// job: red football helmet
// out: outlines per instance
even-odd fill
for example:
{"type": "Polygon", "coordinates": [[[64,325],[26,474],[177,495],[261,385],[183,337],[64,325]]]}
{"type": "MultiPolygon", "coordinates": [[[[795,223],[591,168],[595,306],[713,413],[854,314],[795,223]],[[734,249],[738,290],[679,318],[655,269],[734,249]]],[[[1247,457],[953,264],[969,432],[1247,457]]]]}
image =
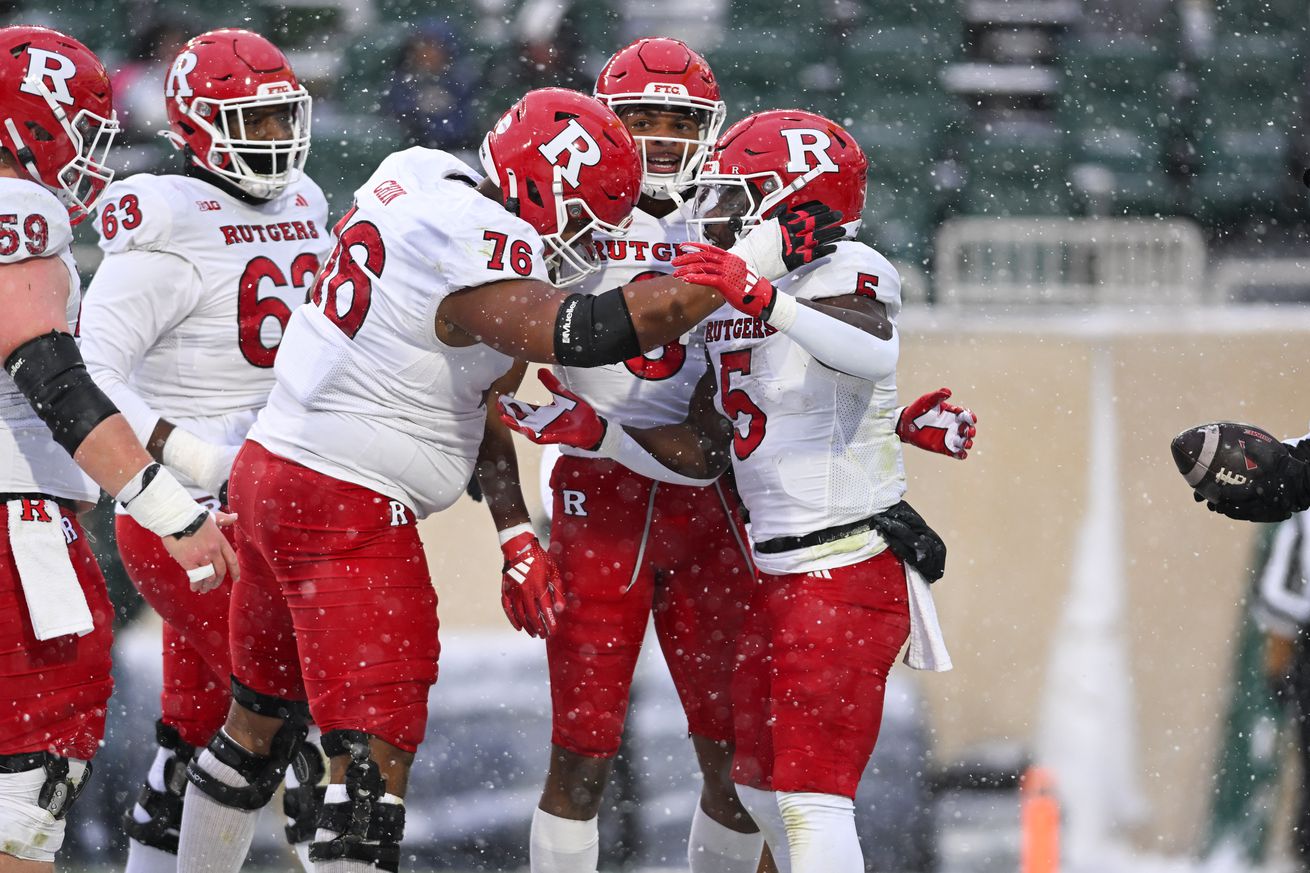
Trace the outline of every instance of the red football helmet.
{"type": "Polygon", "coordinates": [[[690,221],[705,230],[707,225],[725,224],[734,231],[733,236],[765,219],[779,206],[796,206],[815,199],[842,213],[844,225],[854,232],[858,227],[866,197],[867,158],[852,136],[838,124],[819,115],[801,110],[773,110],[753,114],[733,125],[720,139],[700,175],[695,217],[690,221]]]}
{"type": "Polygon", "coordinates": [[[530,91],[503,115],[484,139],[479,152],[484,169],[500,189],[505,207],[539,231],[547,248],[547,261],[557,286],[571,285],[598,268],[588,240],[593,229],[618,237],[625,234],[640,195],[641,165],[634,140],[615,114],[598,101],[579,92],[560,88],[547,88],[530,91]]]}
{"type": "Polygon", "coordinates": [[[108,151],[119,128],[113,108],[110,80],[100,59],[79,41],[49,28],[29,26],[0,28],[0,116],[3,120],[0,142],[34,180],[49,188],[68,209],[71,223],[76,224],[88,216],[95,201],[114,175],[105,165],[108,151]]]}
{"type": "Polygon", "coordinates": [[[600,73],[595,88],[595,96],[616,112],[623,107],[641,105],[657,108],[688,110],[694,114],[699,123],[700,135],[685,152],[680,166],[672,173],[651,173],[645,160],[647,146],[659,139],[640,135],[634,137],[642,151],[643,193],[656,198],[667,199],[695,183],[697,172],[712,148],[726,117],[726,107],[713,73],[704,58],[681,41],[670,38],[648,38],[636,41],[615,54],[600,73]]]}
{"type": "Polygon", "coordinates": [[[297,79],[284,54],[264,37],[243,29],[220,29],[201,34],[188,42],[171,65],[165,84],[165,98],[171,130],[165,134],[177,149],[189,148],[197,164],[220,176],[256,198],[270,200],[301,177],[310,145],[311,97],[297,79]],[[264,109],[271,107],[285,109],[282,134],[274,138],[259,137],[255,130],[264,109]]]}

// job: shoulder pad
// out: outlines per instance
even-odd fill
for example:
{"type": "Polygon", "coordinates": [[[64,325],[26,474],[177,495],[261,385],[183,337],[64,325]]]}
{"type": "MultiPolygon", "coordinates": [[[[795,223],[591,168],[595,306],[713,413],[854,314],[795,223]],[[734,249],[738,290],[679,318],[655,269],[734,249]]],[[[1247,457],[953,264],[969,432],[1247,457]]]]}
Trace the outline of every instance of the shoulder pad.
{"type": "Polygon", "coordinates": [[[889,316],[894,319],[899,313],[901,306],[901,286],[899,273],[886,257],[867,245],[852,241],[841,241],[832,255],[819,261],[811,268],[798,271],[783,289],[799,299],[816,299],[854,294],[866,296],[884,303],[889,316]]]}
{"type": "Polygon", "coordinates": [[[72,229],[67,210],[55,195],[43,186],[29,180],[4,178],[0,182],[0,263],[15,263],[34,258],[55,255],[66,249],[72,242],[72,229]]]}
{"type": "Polygon", "coordinates": [[[175,218],[174,211],[187,193],[176,188],[168,177],[139,174],[111,184],[105,191],[97,204],[95,222],[100,247],[107,255],[131,250],[162,251],[167,250],[175,218]]]}

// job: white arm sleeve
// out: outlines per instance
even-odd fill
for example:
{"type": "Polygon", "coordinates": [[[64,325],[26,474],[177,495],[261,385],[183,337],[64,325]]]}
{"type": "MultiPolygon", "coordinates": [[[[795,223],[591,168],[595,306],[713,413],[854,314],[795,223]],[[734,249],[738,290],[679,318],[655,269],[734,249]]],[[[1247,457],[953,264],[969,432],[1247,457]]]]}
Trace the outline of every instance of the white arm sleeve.
{"type": "Polygon", "coordinates": [[[891,339],[883,340],[841,320],[811,307],[802,305],[785,292],[777,291],[773,311],[768,322],[830,368],[871,381],[877,381],[895,373],[899,352],[899,334],[893,323],[891,339]]]}
{"type": "Polygon", "coordinates": [[[122,412],[143,444],[148,440],[160,417],[129,385],[130,376],[152,346],[196,307],[204,291],[200,279],[191,263],[176,255],[151,251],[131,250],[105,257],[88,288],[80,320],[81,351],[91,376],[122,412]]]}
{"type": "Polygon", "coordinates": [[[617,420],[610,419],[603,439],[597,451],[598,455],[616,460],[632,471],[653,480],[671,484],[701,487],[712,485],[717,479],[718,475],[708,479],[697,479],[680,474],[669,468],[635,440],[617,420]]]}
{"type": "Polygon", "coordinates": [[[1275,532],[1268,558],[1260,573],[1253,611],[1258,624],[1265,630],[1288,639],[1295,638],[1300,628],[1310,622],[1310,592],[1303,578],[1303,555],[1310,518],[1306,513],[1300,513],[1281,523],[1275,532]]]}

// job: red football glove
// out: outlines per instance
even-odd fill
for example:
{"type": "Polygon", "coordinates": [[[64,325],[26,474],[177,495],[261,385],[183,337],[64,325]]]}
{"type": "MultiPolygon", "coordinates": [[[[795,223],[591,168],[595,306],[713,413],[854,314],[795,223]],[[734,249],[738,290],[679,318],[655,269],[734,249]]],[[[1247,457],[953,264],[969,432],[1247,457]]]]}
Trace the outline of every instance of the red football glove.
{"type": "Polygon", "coordinates": [[[564,387],[547,367],[538,370],[538,378],[552,395],[552,403],[538,406],[503,395],[498,400],[501,420],[510,428],[537,444],[561,444],[594,451],[605,437],[606,423],[585,400],[564,387]]]}
{"type": "Polygon", "coordinates": [[[976,432],[977,418],[971,410],[944,402],[952,395],[948,388],[942,388],[937,391],[924,395],[902,409],[896,425],[897,436],[903,441],[927,451],[949,455],[962,460],[967,457],[967,450],[972,447],[976,432]]]}
{"type": "Polygon", "coordinates": [[[782,242],[782,260],[789,271],[810,263],[835,251],[835,243],[846,234],[841,224],[842,214],[816,200],[807,202],[792,209],[780,208],[774,215],[778,220],[782,242]]]}
{"type": "Polygon", "coordinates": [[[742,258],[714,246],[702,243],[685,243],[682,247],[683,253],[674,258],[675,276],[683,281],[716,289],[731,306],[749,315],[767,321],[772,311],[777,293],[769,281],[750,270],[742,258]]]}
{"type": "Polygon", "coordinates": [[[535,535],[525,531],[500,546],[505,560],[502,575],[502,605],[506,615],[516,630],[525,630],[532,637],[546,638],[557,626],[556,613],[563,610],[564,604],[559,592],[560,577],[556,566],[535,535]]]}

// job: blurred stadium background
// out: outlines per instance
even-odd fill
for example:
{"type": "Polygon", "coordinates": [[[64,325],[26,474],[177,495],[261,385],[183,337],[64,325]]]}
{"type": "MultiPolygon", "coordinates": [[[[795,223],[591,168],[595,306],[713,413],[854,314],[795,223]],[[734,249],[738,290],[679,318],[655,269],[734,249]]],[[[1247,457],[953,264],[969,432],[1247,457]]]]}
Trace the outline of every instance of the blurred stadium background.
{"type": "MultiPolygon", "coordinates": [[[[183,39],[212,26],[250,26],[284,46],[315,98],[310,174],[327,190],[335,216],[381,157],[412,143],[470,152],[499,113],[527,88],[559,84],[587,90],[607,56],[630,39],[655,34],[686,38],[716,69],[732,121],[754,110],[798,105],[845,123],[870,156],[870,192],[862,234],[901,268],[907,292],[900,390],[909,397],[945,384],[980,414],[982,438],[966,465],[910,456],[911,499],[946,536],[953,552],[938,600],[958,668],[942,677],[897,672],[884,737],[860,798],[871,871],[1015,871],[1021,838],[1014,778],[1032,760],[1051,768],[1063,806],[1065,867],[1077,871],[1285,870],[1288,782],[1278,734],[1247,711],[1252,664],[1244,607],[1256,530],[1197,511],[1166,457],[1167,439],[1188,425],[1219,418],[1250,420],[1285,436],[1304,433],[1310,398],[1303,362],[1310,347],[1310,204],[1302,178],[1310,162],[1307,0],[467,0],[0,0],[0,20],[55,25],[82,38],[110,62],[127,134],[115,161],[124,174],[175,166],[161,138],[163,65],[183,39]],[[1241,787],[1252,766],[1265,774],[1259,789],[1241,787]]],[[[539,649],[507,633],[494,593],[499,558],[486,510],[465,500],[423,528],[439,593],[445,652],[411,808],[420,813],[410,868],[513,869],[525,863],[527,822],[544,766],[546,696],[539,649]]],[[[623,778],[608,809],[606,871],[631,864],[678,870],[696,775],[659,664],[643,666],[623,778]]],[[[105,870],[120,856],[113,822],[149,756],[156,631],[120,574],[115,579],[124,627],[109,749],[70,860],[105,870]]],[[[261,864],[283,864],[271,825],[257,852],[261,864]]],[[[78,262],[93,270],[97,254],[84,226],[78,262]]],[[[521,443],[528,483],[536,477],[536,450],[521,443]]],[[[99,549],[112,564],[112,545],[102,525],[99,549]]]]}

